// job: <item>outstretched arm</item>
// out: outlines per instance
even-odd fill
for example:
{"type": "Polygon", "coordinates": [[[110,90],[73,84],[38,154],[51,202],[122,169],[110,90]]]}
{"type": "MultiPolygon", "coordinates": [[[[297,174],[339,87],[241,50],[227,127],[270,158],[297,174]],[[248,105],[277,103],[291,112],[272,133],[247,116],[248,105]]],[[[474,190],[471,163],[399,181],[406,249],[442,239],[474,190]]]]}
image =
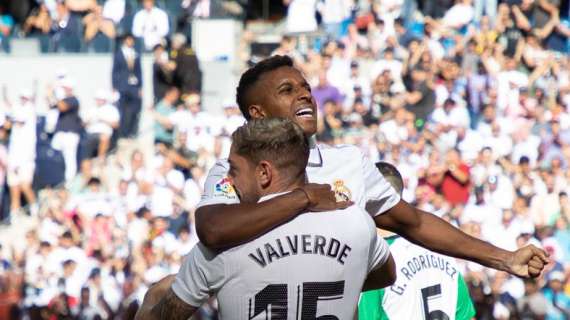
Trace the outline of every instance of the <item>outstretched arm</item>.
{"type": "Polygon", "coordinates": [[[397,233],[412,242],[433,251],[447,255],[476,262],[485,266],[504,271],[522,277],[534,277],[539,276],[544,266],[549,261],[546,252],[531,245],[512,252],[504,250],[466,234],[434,215],[415,208],[401,200],[398,204],[383,214],[375,217],[376,226],[397,233]]]}
{"type": "Polygon", "coordinates": [[[330,185],[308,184],[302,188],[260,203],[250,204],[220,204],[203,206],[196,210],[196,221],[197,235],[206,246],[213,249],[221,249],[231,247],[247,241],[260,235],[306,211],[324,211],[345,208],[353,203],[349,202],[337,202],[330,185]]]}

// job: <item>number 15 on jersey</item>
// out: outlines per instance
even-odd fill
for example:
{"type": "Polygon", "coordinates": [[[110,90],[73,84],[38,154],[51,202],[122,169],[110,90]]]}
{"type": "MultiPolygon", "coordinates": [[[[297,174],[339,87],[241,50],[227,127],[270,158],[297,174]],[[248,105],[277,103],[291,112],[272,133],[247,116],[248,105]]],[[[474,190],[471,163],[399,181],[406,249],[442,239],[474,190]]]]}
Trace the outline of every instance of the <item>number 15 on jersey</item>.
{"type": "MultiPolygon", "coordinates": [[[[295,320],[340,320],[336,315],[322,315],[317,317],[318,301],[328,301],[342,299],[344,291],[344,281],[339,281],[335,282],[305,282],[297,286],[295,320]]],[[[288,289],[288,284],[270,284],[249,299],[249,307],[248,320],[266,319],[275,320],[287,320],[289,312],[288,289]]]]}

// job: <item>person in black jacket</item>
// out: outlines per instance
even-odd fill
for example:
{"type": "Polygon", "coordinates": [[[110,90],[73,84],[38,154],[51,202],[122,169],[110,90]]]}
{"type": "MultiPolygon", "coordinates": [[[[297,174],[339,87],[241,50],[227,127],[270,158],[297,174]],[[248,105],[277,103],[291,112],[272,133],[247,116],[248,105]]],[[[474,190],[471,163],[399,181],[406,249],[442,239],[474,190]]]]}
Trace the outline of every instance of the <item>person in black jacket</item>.
{"type": "Polygon", "coordinates": [[[176,66],[175,62],[169,60],[168,53],[165,48],[162,44],[159,44],[154,47],[153,51],[154,55],[153,72],[153,80],[154,98],[155,104],[162,100],[169,88],[173,87],[173,81],[174,71],[176,66]]]}
{"type": "Polygon", "coordinates": [[[74,52],[72,53],[80,52],[81,48],[81,39],[83,30],[80,18],[75,14],[70,12],[64,2],[59,2],[57,5],[58,18],[52,23],[50,34],[51,32],[51,50],[54,52],[74,52]]]}
{"type": "Polygon", "coordinates": [[[182,94],[187,94],[193,92],[201,93],[202,84],[202,74],[196,53],[192,49],[187,43],[186,37],[182,34],[179,33],[172,36],[171,44],[172,48],[170,52],[170,59],[174,61],[176,67],[174,71],[174,84],[181,90],[182,94]]]}
{"type": "Polygon", "coordinates": [[[142,107],[142,73],[140,56],[135,49],[135,41],[133,36],[129,34],[124,37],[121,45],[117,50],[114,57],[112,72],[112,81],[113,89],[119,93],[119,98],[118,107],[120,115],[120,124],[118,130],[118,138],[127,138],[132,137],[137,134],[139,118],[142,107]]]}

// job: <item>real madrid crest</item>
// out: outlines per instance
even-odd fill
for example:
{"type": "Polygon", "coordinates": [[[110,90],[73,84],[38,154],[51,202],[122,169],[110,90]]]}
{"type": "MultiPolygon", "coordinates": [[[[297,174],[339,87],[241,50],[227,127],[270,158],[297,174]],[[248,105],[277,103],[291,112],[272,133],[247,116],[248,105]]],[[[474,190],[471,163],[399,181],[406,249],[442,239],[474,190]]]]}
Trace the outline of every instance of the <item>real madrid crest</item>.
{"type": "Polygon", "coordinates": [[[345,185],[344,181],[340,179],[336,179],[333,183],[332,188],[335,194],[336,200],[340,202],[341,201],[349,201],[352,199],[352,195],[350,189],[345,185]]]}

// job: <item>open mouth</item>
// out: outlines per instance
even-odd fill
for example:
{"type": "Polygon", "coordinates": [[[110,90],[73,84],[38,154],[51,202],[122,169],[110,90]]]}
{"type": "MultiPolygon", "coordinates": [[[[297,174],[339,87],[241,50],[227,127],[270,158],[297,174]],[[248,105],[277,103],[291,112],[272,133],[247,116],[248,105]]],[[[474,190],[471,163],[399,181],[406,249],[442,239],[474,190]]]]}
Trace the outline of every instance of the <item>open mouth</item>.
{"type": "Polygon", "coordinates": [[[310,118],[314,117],[314,112],[311,107],[306,107],[298,110],[297,111],[295,114],[296,117],[303,118],[310,118]]]}

